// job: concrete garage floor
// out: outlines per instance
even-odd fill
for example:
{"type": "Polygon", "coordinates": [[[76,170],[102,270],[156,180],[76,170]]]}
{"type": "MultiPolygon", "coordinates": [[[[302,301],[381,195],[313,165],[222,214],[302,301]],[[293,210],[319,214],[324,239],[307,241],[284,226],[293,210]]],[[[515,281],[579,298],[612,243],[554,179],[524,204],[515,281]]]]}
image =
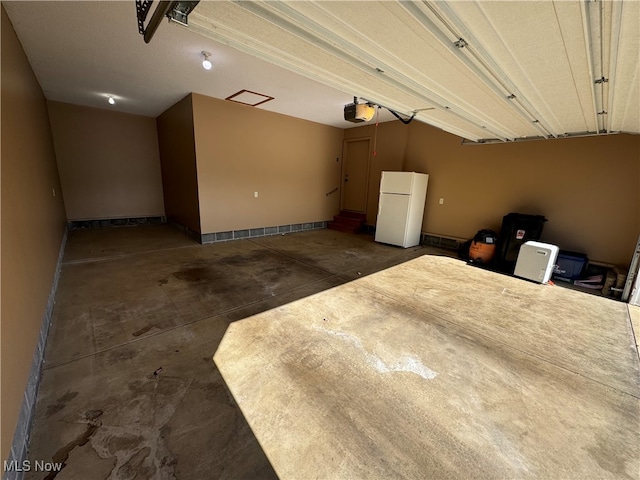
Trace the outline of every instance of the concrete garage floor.
{"type": "MultiPolygon", "coordinates": [[[[435,249],[418,247],[406,250],[374,243],[371,238],[323,230],[201,246],[166,226],[71,231],[67,245],[29,450],[29,460],[64,461],[66,465],[55,479],[143,479],[276,478],[276,472],[283,478],[640,478],[640,369],[629,309],[624,304],[567,289],[539,285],[470,267],[435,249]]],[[[25,478],[46,478],[31,471],[25,478]]]]}

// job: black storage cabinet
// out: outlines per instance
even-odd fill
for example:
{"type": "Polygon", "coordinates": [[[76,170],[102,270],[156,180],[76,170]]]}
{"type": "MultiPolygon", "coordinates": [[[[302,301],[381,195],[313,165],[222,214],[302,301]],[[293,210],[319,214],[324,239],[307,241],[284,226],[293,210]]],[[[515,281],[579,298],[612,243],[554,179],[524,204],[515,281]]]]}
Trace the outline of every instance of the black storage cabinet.
{"type": "Polygon", "coordinates": [[[498,241],[498,249],[496,261],[499,270],[509,274],[513,274],[521,245],[528,241],[535,241],[539,240],[542,234],[544,224],[547,220],[544,216],[538,215],[531,215],[516,213],[510,213],[504,216],[498,241]]]}

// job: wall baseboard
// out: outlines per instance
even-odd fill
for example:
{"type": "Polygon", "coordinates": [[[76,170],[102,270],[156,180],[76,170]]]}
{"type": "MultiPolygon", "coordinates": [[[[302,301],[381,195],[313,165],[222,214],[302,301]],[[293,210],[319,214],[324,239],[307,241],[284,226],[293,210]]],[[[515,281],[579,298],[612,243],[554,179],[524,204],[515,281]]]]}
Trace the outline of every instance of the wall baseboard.
{"type": "MultiPolygon", "coordinates": [[[[466,240],[457,239],[448,237],[444,237],[425,233],[421,233],[420,238],[420,244],[426,246],[432,246],[445,249],[458,250],[460,247],[466,240]]],[[[366,224],[362,227],[364,232],[370,234],[375,234],[376,229],[375,226],[367,225],[366,224]]]]}
{"type": "Polygon", "coordinates": [[[195,241],[201,244],[209,244],[249,238],[255,238],[281,234],[281,235],[303,231],[307,231],[326,228],[328,221],[323,221],[265,227],[228,231],[206,233],[202,234],[170,219],[167,223],[172,227],[176,228],[195,241]]]}
{"type": "Polygon", "coordinates": [[[97,228],[119,226],[131,226],[150,225],[167,223],[167,220],[165,216],[145,216],[143,217],[120,218],[89,220],[77,220],[69,221],[67,224],[69,230],[91,228],[97,228]]]}
{"type": "Polygon", "coordinates": [[[208,244],[247,238],[254,238],[281,234],[282,235],[292,233],[327,228],[327,221],[312,222],[275,226],[254,228],[248,229],[209,233],[201,234],[199,242],[203,244],[208,244]]]}
{"type": "Polygon", "coordinates": [[[375,234],[376,228],[376,227],[371,225],[365,224],[364,226],[363,224],[362,230],[364,233],[371,234],[375,234]]]}
{"type": "Polygon", "coordinates": [[[179,230],[185,235],[190,238],[199,243],[201,243],[201,235],[199,232],[195,231],[184,225],[173,220],[169,219],[167,222],[169,226],[179,230]]]}
{"type": "Polygon", "coordinates": [[[209,244],[249,238],[253,238],[304,231],[327,228],[328,221],[323,221],[265,227],[229,231],[213,232],[202,234],[172,220],[169,220],[169,225],[180,230],[187,236],[201,244],[209,244]]]}
{"type": "Polygon", "coordinates": [[[458,250],[460,247],[467,240],[462,240],[446,237],[444,237],[422,233],[421,236],[421,244],[427,246],[432,246],[452,250],[458,250]]]}
{"type": "MultiPolygon", "coordinates": [[[[27,460],[27,455],[35,409],[38,390],[40,382],[42,369],[44,362],[44,354],[48,336],[57,289],[62,267],[62,262],[68,236],[68,228],[65,228],[60,248],[51,289],[48,298],[42,322],[38,343],[34,352],[33,360],[27,383],[15,433],[7,462],[8,466],[22,467],[23,461],[27,460]]],[[[22,480],[24,474],[14,468],[5,472],[3,478],[7,480],[22,480]]]]}

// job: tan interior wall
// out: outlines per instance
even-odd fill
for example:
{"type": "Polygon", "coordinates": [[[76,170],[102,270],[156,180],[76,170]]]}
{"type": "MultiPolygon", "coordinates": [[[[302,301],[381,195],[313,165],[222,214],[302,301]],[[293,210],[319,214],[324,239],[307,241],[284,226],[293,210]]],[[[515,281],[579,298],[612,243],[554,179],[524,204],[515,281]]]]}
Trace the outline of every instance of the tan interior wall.
{"type": "Polygon", "coordinates": [[[549,221],[545,224],[542,240],[559,246],[563,249],[586,252],[591,260],[628,266],[640,228],[640,185],[638,171],[640,167],[640,136],[622,135],[536,141],[508,144],[462,146],[460,138],[419,122],[413,122],[411,126],[404,169],[430,174],[423,229],[427,233],[469,239],[481,228],[499,229],[504,215],[510,212],[544,215],[549,221]],[[444,205],[439,205],[438,198],[444,198],[444,205]]]}
{"type": "Polygon", "coordinates": [[[380,179],[382,171],[402,171],[409,130],[409,126],[397,120],[379,124],[376,137],[375,124],[344,129],[344,140],[360,138],[370,138],[373,145],[375,139],[375,156],[372,149],[372,155],[370,160],[366,215],[366,223],[372,226],[376,224],[379,196],[380,179]]]}
{"type": "Polygon", "coordinates": [[[18,414],[24,396],[25,388],[54,276],[56,264],[65,228],[65,214],[44,96],[3,6],[1,12],[1,213],[1,330],[1,459],[7,458],[17,422],[18,414]]]}
{"type": "Polygon", "coordinates": [[[48,101],[50,122],[64,196],[67,216],[69,220],[121,218],[164,215],[164,211],[156,124],[153,118],[100,109],[48,101]]]}
{"type": "Polygon", "coordinates": [[[192,95],[188,95],[159,116],[156,120],[160,152],[165,211],[168,219],[187,227],[196,232],[201,232],[198,198],[198,186],[196,166],[193,111],[192,106],[192,95]]]}
{"type": "Polygon", "coordinates": [[[339,193],[326,194],[339,187],[343,130],[266,111],[253,107],[193,94],[193,101],[202,233],[206,233],[327,220],[339,211],[339,193]],[[254,198],[254,192],[258,192],[258,198],[254,198]]]}

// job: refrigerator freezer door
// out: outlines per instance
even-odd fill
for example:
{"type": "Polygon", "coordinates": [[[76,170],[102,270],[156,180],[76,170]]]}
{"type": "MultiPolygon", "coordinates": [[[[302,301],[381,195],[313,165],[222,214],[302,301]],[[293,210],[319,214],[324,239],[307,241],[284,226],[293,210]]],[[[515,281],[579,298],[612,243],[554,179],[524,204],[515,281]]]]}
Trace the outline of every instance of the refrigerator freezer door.
{"type": "Polygon", "coordinates": [[[412,187],[414,179],[414,174],[410,172],[394,172],[384,171],[381,176],[380,193],[388,193],[403,194],[407,195],[412,193],[412,187]]]}
{"type": "Polygon", "coordinates": [[[407,217],[409,210],[410,196],[406,195],[389,194],[383,193],[380,196],[377,222],[376,227],[375,241],[400,246],[405,246],[407,217]]]}

